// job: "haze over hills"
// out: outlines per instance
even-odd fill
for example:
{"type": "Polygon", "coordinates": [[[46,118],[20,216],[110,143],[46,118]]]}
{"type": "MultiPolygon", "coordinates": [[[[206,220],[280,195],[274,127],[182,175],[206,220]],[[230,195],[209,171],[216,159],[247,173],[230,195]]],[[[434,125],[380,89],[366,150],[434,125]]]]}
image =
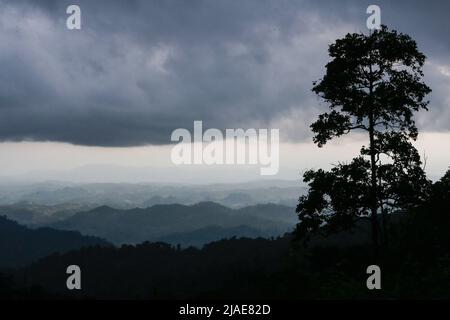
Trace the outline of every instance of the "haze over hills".
{"type": "Polygon", "coordinates": [[[93,209],[95,206],[87,204],[65,203],[54,205],[44,205],[36,204],[24,201],[10,205],[4,205],[0,206],[0,215],[2,215],[21,224],[33,227],[44,226],[67,218],[78,212],[93,209]]]}
{"type": "Polygon", "coordinates": [[[133,244],[145,241],[157,241],[169,239],[172,244],[178,239],[181,245],[195,244],[200,245],[212,240],[220,240],[224,235],[228,237],[237,236],[277,236],[292,230],[297,219],[293,208],[285,206],[271,204],[254,206],[237,209],[232,209],[213,202],[204,202],[193,205],[172,204],[168,205],[157,205],[144,209],[138,208],[126,210],[116,209],[106,206],[98,207],[92,210],[78,213],[64,220],[48,225],[53,228],[65,230],[76,230],[88,235],[92,235],[104,238],[116,244],[133,244]],[[217,234],[212,234],[211,230],[217,230],[217,234]]]}
{"type": "Polygon", "coordinates": [[[14,184],[0,183],[0,205],[7,206],[12,205],[34,211],[38,210],[32,206],[60,206],[54,210],[45,207],[44,211],[66,211],[65,206],[70,210],[80,211],[94,208],[103,205],[124,209],[129,209],[137,207],[144,208],[158,204],[171,204],[175,203],[189,205],[204,201],[213,201],[226,206],[236,208],[264,203],[272,203],[290,206],[295,206],[300,194],[304,193],[306,189],[298,181],[269,180],[261,182],[251,182],[236,184],[222,184],[200,185],[144,183],[94,183],[84,184],[53,181],[30,184],[14,184]]]}
{"type": "Polygon", "coordinates": [[[72,183],[57,181],[42,182],[33,184],[16,183],[11,185],[0,183],[0,214],[20,223],[34,228],[44,226],[65,230],[74,230],[89,235],[102,237],[116,244],[135,243],[146,241],[164,241],[174,244],[201,246],[207,242],[235,236],[262,237],[277,236],[292,230],[296,222],[294,210],[299,194],[305,189],[296,181],[267,180],[233,184],[220,183],[207,185],[196,185],[144,183],[72,183]]]}
{"type": "MultiPolygon", "coordinates": [[[[45,182],[46,181],[59,181],[70,183],[86,184],[91,183],[139,183],[168,184],[201,185],[216,183],[231,184],[239,184],[257,180],[264,183],[274,181],[274,176],[260,176],[260,167],[257,165],[221,166],[178,166],[166,161],[164,166],[132,166],[105,164],[89,164],[66,169],[54,170],[33,170],[26,172],[11,174],[0,174],[1,180],[8,183],[23,183],[28,184],[45,182]]],[[[289,174],[283,174],[279,173],[275,178],[279,180],[286,179],[291,179],[296,174],[289,171],[289,174]]],[[[170,160],[170,154],[168,154],[166,159],[170,160]]]]}

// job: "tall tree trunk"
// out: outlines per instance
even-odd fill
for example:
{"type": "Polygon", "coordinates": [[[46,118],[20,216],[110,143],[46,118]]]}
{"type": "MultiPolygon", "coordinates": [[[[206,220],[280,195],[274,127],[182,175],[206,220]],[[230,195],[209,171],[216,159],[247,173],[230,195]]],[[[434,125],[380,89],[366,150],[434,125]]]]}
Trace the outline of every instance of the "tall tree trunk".
{"type": "Polygon", "coordinates": [[[372,238],[374,253],[374,258],[378,260],[379,248],[379,234],[377,214],[378,209],[377,188],[377,178],[376,155],[376,151],[374,137],[375,126],[375,122],[373,108],[373,98],[372,100],[373,93],[372,70],[372,66],[370,66],[370,78],[369,97],[370,101],[369,124],[370,151],[371,173],[371,220],[372,238]]]}
{"type": "Polygon", "coordinates": [[[387,214],[385,208],[381,207],[382,217],[382,231],[383,235],[381,239],[382,248],[386,248],[388,245],[388,233],[387,229],[388,227],[388,221],[387,214]]]}
{"type": "Polygon", "coordinates": [[[374,136],[374,131],[373,114],[370,118],[369,131],[370,141],[371,175],[371,216],[372,236],[372,240],[374,248],[374,254],[376,258],[378,256],[379,242],[378,230],[377,207],[378,209],[377,200],[377,178],[375,153],[374,136]]]}
{"type": "MultiPolygon", "coordinates": [[[[387,235],[388,222],[387,211],[382,201],[379,202],[379,206],[381,213],[381,231],[380,240],[382,249],[386,247],[388,244],[388,233],[387,235]]],[[[378,177],[378,184],[379,188],[382,185],[382,181],[380,177],[378,177]]]]}

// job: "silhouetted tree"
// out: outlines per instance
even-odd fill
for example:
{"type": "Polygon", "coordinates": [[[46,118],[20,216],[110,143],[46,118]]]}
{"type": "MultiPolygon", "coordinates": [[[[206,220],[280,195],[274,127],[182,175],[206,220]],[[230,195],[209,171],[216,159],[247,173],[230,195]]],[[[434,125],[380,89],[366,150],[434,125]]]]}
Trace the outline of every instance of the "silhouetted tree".
{"type": "Polygon", "coordinates": [[[424,97],[432,90],[420,80],[423,76],[422,68],[426,57],[417,49],[416,42],[406,35],[392,31],[385,26],[369,35],[359,34],[349,34],[329,46],[329,54],[332,59],[326,66],[326,75],[319,81],[315,82],[312,90],[328,104],[331,111],[320,115],[318,120],[310,126],[315,134],[314,141],[320,148],[330,140],[358,129],[367,134],[368,146],[363,146],[360,155],[348,164],[338,164],[329,172],[322,170],[305,172],[304,179],[311,186],[308,195],[300,197],[297,209],[300,222],[297,228],[297,234],[306,240],[310,232],[321,230],[331,232],[352,226],[356,220],[367,218],[371,220],[372,240],[376,254],[380,241],[380,228],[377,215],[382,214],[384,230],[386,226],[386,216],[389,212],[415,206],[426,198],[431,183],[426,179],[419,154],[410,142],[418,137],[418,132],[413,119],[413,113],[422,109],[427,109],[428,102],[424,97]]]}

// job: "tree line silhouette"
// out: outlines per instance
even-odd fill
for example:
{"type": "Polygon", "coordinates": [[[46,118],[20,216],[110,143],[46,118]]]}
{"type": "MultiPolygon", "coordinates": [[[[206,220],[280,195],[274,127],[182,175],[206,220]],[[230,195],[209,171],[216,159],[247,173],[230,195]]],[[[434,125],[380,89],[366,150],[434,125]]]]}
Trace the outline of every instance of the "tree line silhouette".
{"type": "Polygon", "coordinates": [[[411,142],[417,139],[418,130],[413,119],[414,112],[427,108],[429,102],[424,98],[432,91],[422,80],[425,55],[418,50],[416,42],[408,36],[383,26],[369,35],[359,34],[349,34],[329,46],[329,54],[332,59],[326,66],[326,75],[319,81],[315,82],[312,90],[328,104],[331,111],[320,115],[318,120],[310,126],[315,134],[314,141],[320,148],[330,140],[359,129],[366,134],[368,145],[361,148],[360,154],[349,163],[340,163],[328,172],[321,169],[307,171],[304,175],[304,181],[308,183],[310,188],[308,194],[300,198],[297,210],[300,221],[297,228],[297,233],[300,238],[307,238],[310,233],[316,231],[329,232],[352,227],[357,220],[366,218],[370,220],[374,258],[378,258],[379,244],[387,242],[388,215],[394,212],[415,207],[428,198],[431,182],[426,177],[419,154],[411,142]]]}

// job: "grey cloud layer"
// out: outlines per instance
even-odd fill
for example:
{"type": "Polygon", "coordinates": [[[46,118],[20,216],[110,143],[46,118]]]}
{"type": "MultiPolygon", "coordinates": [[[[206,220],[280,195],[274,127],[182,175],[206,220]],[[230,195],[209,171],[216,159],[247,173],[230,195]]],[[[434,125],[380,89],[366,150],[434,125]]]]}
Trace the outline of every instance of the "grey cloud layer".
{"type": "MultiPolygon", "coordinates": [[[[348,32],[365,31],[365,9],[368,4],[362,1],[321,1],[256,0],[128,1],[75,1],[82,8],[82,31],[70,31],[65,28],[65,8],[73,2],[59,1],[0,1],[0,66],[0,140],[22,140],[59,141],[85,145],[120,146],[169,143],[170,133],[177,127],[191,128],[194,120],[203,120],[205,126],[218,128],[251,127],[279,127],[283,138],[297,141],[309,137],[308,125],[324,107],[310,91],[311,82],[321,76],[326,61],[328,44],[348,32]]],[[[415,37],[432,62],[425,70],[433,90],[431,113],[419,119],[420,126],[430,130],[448,130],[450,117],[448,110],[450,78],[445,72],[450,65],[448,56],[450,23],[444,13],[449,11],[449,4],[405,1],[381,4],[383,22],[415,37]]]]}

